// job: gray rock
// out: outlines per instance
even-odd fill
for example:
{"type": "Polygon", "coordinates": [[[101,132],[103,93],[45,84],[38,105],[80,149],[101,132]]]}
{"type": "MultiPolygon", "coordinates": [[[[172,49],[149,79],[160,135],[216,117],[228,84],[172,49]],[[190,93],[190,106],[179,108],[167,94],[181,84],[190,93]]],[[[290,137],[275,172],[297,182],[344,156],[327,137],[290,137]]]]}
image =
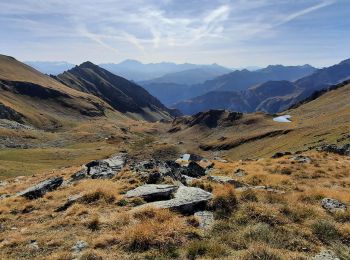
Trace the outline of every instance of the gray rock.
{"type": "Polygon", "coordinates": [[[199,211],[195,213],[194,216],[198,218],[199,222],[199,228],[201,228],[207,230],[211,228],[213,226],[214,222],[214,216],[213,212],[207,211],[199,211]]]}
{"type": "Polygon", "coordinates": [[[75,253],[79,253],[88,247],[89,245],[86,241],[80,240],[81,241],[77,241],[75,245],[72,248],[72,249],[75,253]]]}
{"type": "Polygon", "coordinates": [[[38,250],[39,248],[38,242],[35,240],[30,240],[28,246],[30,249],[34,250],[38,250]]]}
{"type": "Polygon", "coordinates": [[[324,208],[328,211],[333,213],[339,211],[345,211],[347,207],[346,206],[345,204],[337,200],[330,198],[325,198],[321,200],[321,204],[323,208],[324,208]]]}
{"type": "Polygon", "coordinates": [[[197,180],[197,178],[195,178],[185,175],[182,176],[184,179],[185,184],[184,182],[185,185],[189,185],[195,180],[197,180]]]}
{"type": "Polygon", "coordinates": [[[70,196],[66,202],[55,210],[55,212],[65,211],[66,210],[72,205],[80,200],[83,196],[79,194],[77,195],[70,196]]]}
{"type": "Polygon", "coordinates": [[[185,161],[198,161],[202,160],[202,157],[198,155],[194,154],[184,154],[178,159],[185,161]]]}
{"type": "Polygon", "coordinates": [[[233,173],[238,177],[244,177],[246,174],[246,172],[242,169],[238,169],[233,173]]]}
{"type": "Polygon", "coordinates": [[[205,207],[208,202],[213,198],[212,194],[203,190],[199,188],[192,187],[180,186],[174,195],[174,198],[169,200],[152,202],[139,206],[142,207],[150,206],[158,208],[163,208],[175,210],[185,214],[192,213],[197,211],[205,207]]]}
{"type": "Polygon", "coordinates": [[[324,250],[322,251],[311,259],[315,260],[340,260],[333,251],[329,250],[324,250]]]}
{"type": "Polygon", "coordinates": [[[312,161],[312,159],[310,157],[302,155],[297,155],[291,158],[291,159],[300,163],[311,163],[312,161]]]}
{"type": "Polygon", "coordinates": [[[230,184],[234,186],[236,188],[244,187],[248,186],[248,185],[239,181],[238,181],[226,176],[207,176],[208,180],[223,184],[230,184]]]}
{"type": "Polygon", "coordinates": [[[148,184],[141,186],[127,192],[125,195],[126,198],[140,197],[146,200],[147,201],[155,201],[159,200],[170,199],[171,197],[176,191],[179,187],[174,185],[151,184],[148,184]]]}
{"type": "Polygon", "coordinates": [[[236,188],[237,191],[255,190],[259,190],[266,191],[279,194],[285,194],[285,191],[279,190],[264,186],[260,185],[262,186],[249,186],[251,185],[243,187],[236,188]]]}
{"type": "Polygon", "coordinates": [[[18,193],[17,196],[22,196],[27,198],[28,199],[36,199],[43,196],[46,192],[52,191],[58,188],[63,182],[63,178],[61,177],[53,177],[42,182],[23,191],[18,193]]]}
{"type": "Polygon", "coordinates": [[[0,181],[0,187],[3,187],[7,185],[9,183],[6,181],[0,181]]]}

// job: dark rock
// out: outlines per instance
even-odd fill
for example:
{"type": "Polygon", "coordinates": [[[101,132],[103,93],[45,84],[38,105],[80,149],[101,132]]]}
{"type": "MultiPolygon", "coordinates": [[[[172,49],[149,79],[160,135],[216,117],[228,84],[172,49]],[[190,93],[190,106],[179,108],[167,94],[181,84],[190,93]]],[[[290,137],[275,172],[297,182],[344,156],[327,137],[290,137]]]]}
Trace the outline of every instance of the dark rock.
{"type": "Polygon", "coordinates": [[[333,153],[341,155],[350,156],[350,144],[346,144],[342,146],[338,146],[334,144],[327,144],[317,148],[318,151],[329,152],[329,153],[333,153]]]}
{"type": "Polygon", "coordinates": [[[291,155],[291,153],[289,152],[277,152],[271,157],[274,158],[280,158],[287,155],[291,155]]]}
{"type": "Polygon", "coordinates": [[[185,175],[192,177],[197,178],[204,176],[205,176],[205,169],[195,162],[191,161],[188,165],[187,167],[182,167],[181,172],[184,176],[185,175]]]}
{"type": "Polygon", "coordinates": [[[56,209],[55,212],[59,212],[67,210],[70,206],[79,201],[83,196],[81,195],[73,195],[75,196],[70,196],[66,202],[61,206],[56,209]]]}
{"type": "Polygon", "coordinates": [[[148,175],[147,185],[148,184],[157,184],[163,181],[164,180],[163,175],[159,172],[153,172],[148,175]]]}
{"type": "Polygon", "coordinates": [[[19,194],[16,195],[25,197],[28,199],[36,199],[43,196],[46,193],[54,190],[61,186],[63,182],[63,178],[61,177],[53,177],[42,182],[23,191],[18,193],[19,194]]]}

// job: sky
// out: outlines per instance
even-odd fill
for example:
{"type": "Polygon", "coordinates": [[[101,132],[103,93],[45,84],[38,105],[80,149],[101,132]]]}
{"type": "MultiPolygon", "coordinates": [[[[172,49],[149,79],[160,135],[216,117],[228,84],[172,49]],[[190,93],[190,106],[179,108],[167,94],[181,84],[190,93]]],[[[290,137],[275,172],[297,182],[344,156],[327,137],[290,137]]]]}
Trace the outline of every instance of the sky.
{"type": "Polygon", "coordinates": [[[350,0],[93,0],[0,0],[0,53],[12,56],[23,61],[67,61],[78,65],[87,60],[97,63],[117,63],[127,59],[134,59],[147,63],[169,61],[180,63],[187,62],[201,64],[217,63],[228,67],[265,66],[269,64],[301,65],[306,63],[320,67],[332,65],[350,57],[350,0]]]}

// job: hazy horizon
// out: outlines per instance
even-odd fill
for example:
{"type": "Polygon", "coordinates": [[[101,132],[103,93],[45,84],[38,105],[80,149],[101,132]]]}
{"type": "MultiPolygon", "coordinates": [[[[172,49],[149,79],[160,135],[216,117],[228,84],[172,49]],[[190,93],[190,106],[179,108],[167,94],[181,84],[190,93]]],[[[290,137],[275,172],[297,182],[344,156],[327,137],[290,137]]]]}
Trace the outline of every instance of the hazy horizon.
{"type": "Polygon", "coordinates": [[[316,67],[322,67],[335,64],[350,57],[348,49],[350,37],[346,32],[350,25],[348,14],[350,2],[343,0],[300,0],[294,1],[260,0],[226,0],[204,1],[164,0],[160,1],[150,0],[117,1],[105,0],[96,2],[91,0],[85,1],[52,0],[44,1],[15,0],[10,2],[0,2],[0,20],[2,24],[0,31],[5,36],[0,43],[1,53],[12,56],[22,61],[65,61],[76,65],[88,60],[94,63],[118,63],[127,59],[137,60],[143,63],[173,62],[178,63],[209,64],[215,63],[231,68],[240,68],[253,66],[264,67],[271,64],[296,65],[309,64],[316,67]]]}

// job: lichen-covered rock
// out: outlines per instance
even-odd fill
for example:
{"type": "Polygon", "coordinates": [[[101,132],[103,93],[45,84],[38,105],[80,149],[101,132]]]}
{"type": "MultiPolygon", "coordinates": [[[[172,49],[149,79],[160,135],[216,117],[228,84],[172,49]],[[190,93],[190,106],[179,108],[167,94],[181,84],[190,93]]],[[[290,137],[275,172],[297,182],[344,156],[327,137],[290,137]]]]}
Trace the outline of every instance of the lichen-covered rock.
{"type": "Polygon", "coordinates": [[[325,198],[321,200],[321,204],[323,208],[324,208],[328,211],[333,213],[334,212],[341,211],[345,211],[347,207],[346,206],[345,204],[335,199],[329,198],[325,198]]]}
{"type": "Polygon", "coordinates": [[[75,245],[72,248],[73,252],[75,253],[79,253],[88,247],[89,245],[86,241],[80,240],[81,241],[77,241],[75,245]]]}
{"type": "Polygon", "coordinates": [[[36,199],[43,196],[46,193],[54,190],[61,186],[63,182],[63,178],[61,177],[53,177],[42,182],[23,191],[18,193],[19,194],[16,195],[25,197],[28,199],[36,199]]]}
{"type": "Polygon", "coordinates": [[[145,204],[139,207],[144,207],[149,206],[157,208],[165,208],[175,210],[185,214],[193,213],[201,209],[205,208],[206,204],[213,198],[212,194],[203,190],[199,188],[193,187],[180,186],[177,190],[175,194],[173,199],[162,201],[158,201],[145,204]]]}
{"type": "Polygon", "coordinates": [[[207,211],[199,211],[194,214],[194,216],[198,218],[199,224],[199,228],[201,228],[207,230],[211,228],[213,226],[214,222],[214,216],[213,212],[207,211]]]}
{"type": "Polygon", "coordinates": [[[140,197],[147,201],[155,201],[159,200],[170,199],[171,197],[179,187],[175,185],[153,184],[146,184],[144,185],[136,188],[127,192],[125,195],[126,198],[140,197]]]}

